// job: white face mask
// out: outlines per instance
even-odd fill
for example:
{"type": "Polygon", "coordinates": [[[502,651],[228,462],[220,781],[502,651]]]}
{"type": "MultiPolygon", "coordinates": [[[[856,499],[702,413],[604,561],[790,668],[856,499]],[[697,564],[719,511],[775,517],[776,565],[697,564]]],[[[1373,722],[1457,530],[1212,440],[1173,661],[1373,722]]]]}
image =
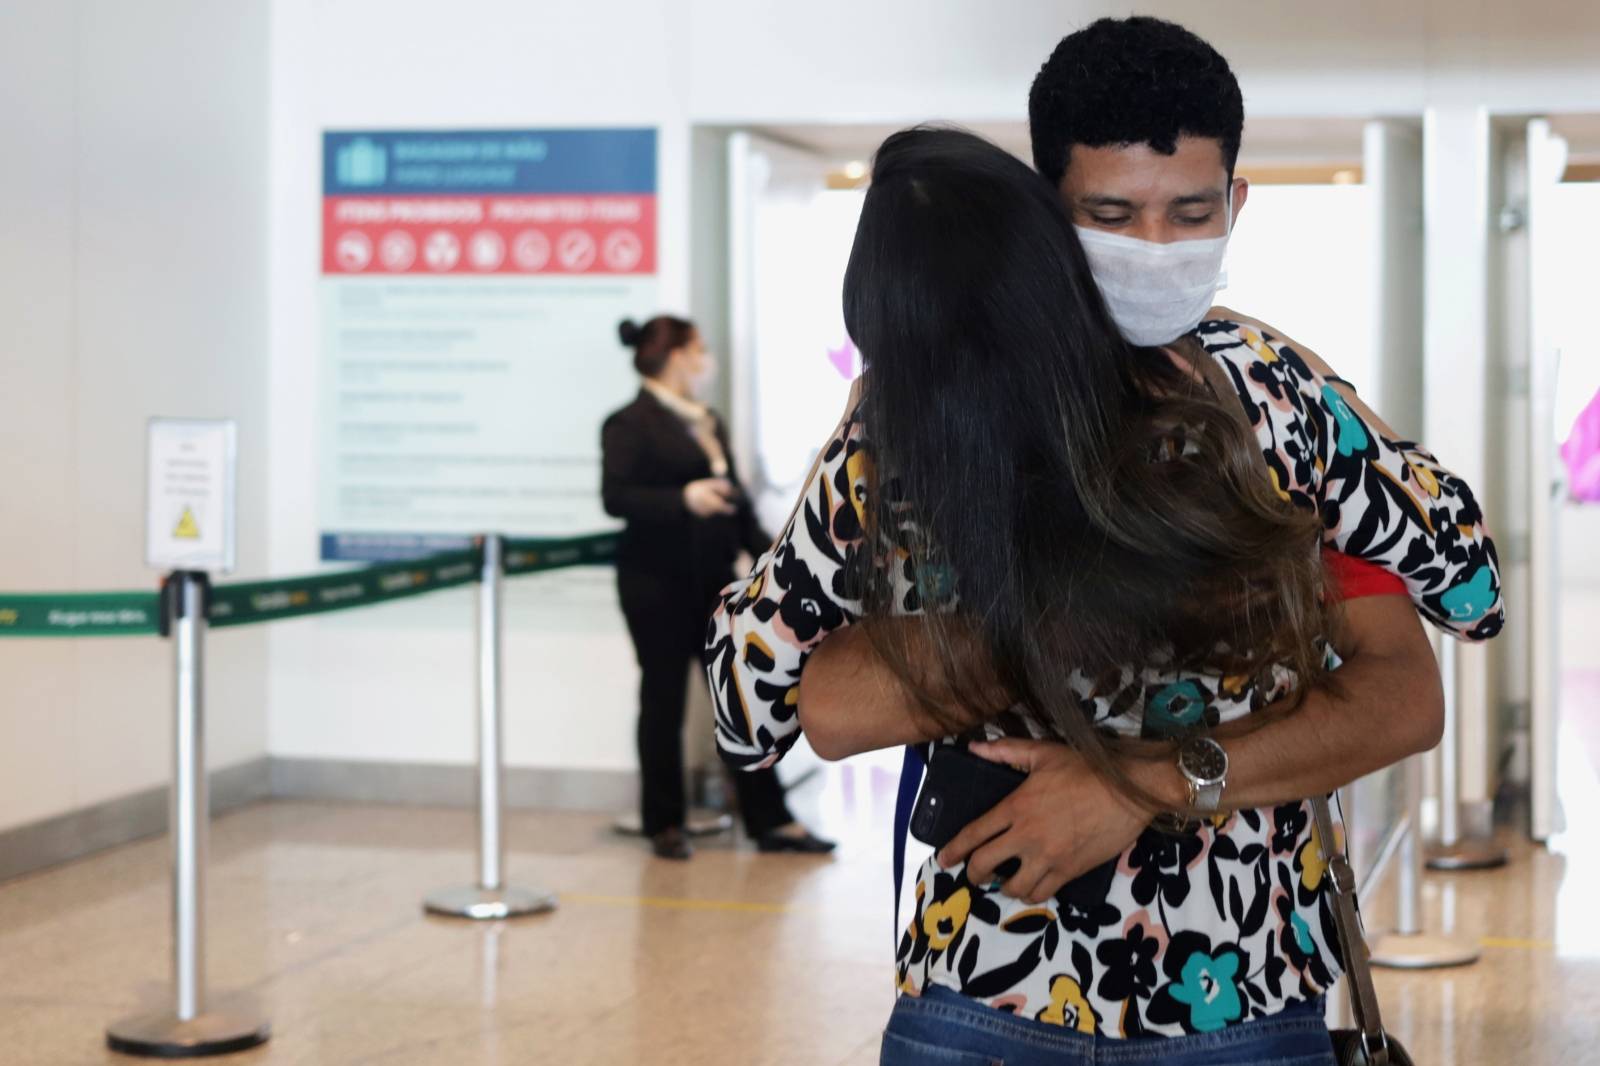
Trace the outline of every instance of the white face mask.
{"type": "Polygon", "coordinates": [[[704,400],[710,391],[717,378],[717,365],[713,357],[707,354],[699,368],[687,375],[686,383],[692,396],[697,400],[704,400]]]}
{"type": "MultiPolygon", "coordinates": [[[[1227,285],[1222,266],[1230,234],[1214,238],[1157,243],[1081,226],[1075,226],[1092,272],[1115,322],[1128,342],[1141,346],[1155,346],[1168,343],[1196,328],[1212,305],[1217,291],[1227,285]]],[[[1231,188],[1226,211],[1228,229],[1231,234],[1231,188]]]]}

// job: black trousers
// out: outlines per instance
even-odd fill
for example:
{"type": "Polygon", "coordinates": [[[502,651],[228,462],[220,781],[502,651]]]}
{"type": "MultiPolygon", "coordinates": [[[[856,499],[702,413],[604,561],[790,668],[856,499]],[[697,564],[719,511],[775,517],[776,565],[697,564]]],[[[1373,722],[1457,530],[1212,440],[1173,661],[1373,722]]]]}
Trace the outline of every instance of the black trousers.
{"type": "MultiPolygon", "coordinates": [[[[685,786],[683,730],[689,684],[705,684],[700,668],[706,628],[715,605],[714,594],[695,589],[694,584],[619,565],[617,571],[620,599],[641,671],[640,700],[637,734],[641,779],[641,821],[646,836],[685,824],[687,809],[685,786]]],[[[731,774],[743,824],[753,838],[794,821],[775,772],[769,769],[731,774]]]]}

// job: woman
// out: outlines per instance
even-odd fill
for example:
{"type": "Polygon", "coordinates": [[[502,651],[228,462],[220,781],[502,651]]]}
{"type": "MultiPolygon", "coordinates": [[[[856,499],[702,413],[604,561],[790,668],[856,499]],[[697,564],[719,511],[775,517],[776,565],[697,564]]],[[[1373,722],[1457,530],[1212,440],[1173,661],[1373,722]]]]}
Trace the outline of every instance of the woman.
{"type": "MultiPolygon", "coordinates": [[[[689,666],[699,653],[718,590],[730,580],[739,552],[762,553],[770,543],[732,469],[725,432],[715,414],[696,400],[715,364],[692,322],[661,315],[640,326],[625,320],[618,328],[623,345],[632,348],[643,386],[635,401],[608,417],[602,429],[602,500],[607,513],[628,521],[618,551],[616,570],[620,599],[642,673],[637,738],[640,759],[642,828],[658,857],[685,860],[693,854],[687,837],[682,738],[689,666]]],[[[735,787],[746,830],[763,851],[829,852],[833,845],[810,834],[789,814],[777,775],[770,771],[735,777],[735,787]]]]}
{"type": "Polygon", "coordinates": [[[1292,351],[1232,322],[1209,322],[1166,349],[1130,347],[1108,315],[1071,225],[1046,182],[995,146],[954,130],[913,130],[892,136],[878,153],[845,283],[845,320],[867,363],[862,401],[827,444],[789,527],[751,577],[726,589],[705,649],[724,757],[736,766],[770,766],[796,738],[798,681],[808,656],[831,632],[860,621],[905,688],[918,736],[1063,738],[1139,812],[1136,826],[1173,812],[1184,824],[1144,830],[1120,856],[1104,902],[1028,901],[1029,886],[978,884],[931,858],[918,875],[915,915],[897,950],[902,995],[885,1034],[883,1062],[1331,1062],[1321,997],[1341,972],[1327,882],[1305,804],[1248,809],[1201,820],[1200,791],[1176,813],[1127,768],[1129,755],[1161,761],[1287,708],[1335,667],[1318,550],[1322,542],[1397,573],[1425,615],[1464,638],[1493,636],[1501,618],[1494,555],[1469,492],[1425,454],[1383,439],[1292,351]]]}

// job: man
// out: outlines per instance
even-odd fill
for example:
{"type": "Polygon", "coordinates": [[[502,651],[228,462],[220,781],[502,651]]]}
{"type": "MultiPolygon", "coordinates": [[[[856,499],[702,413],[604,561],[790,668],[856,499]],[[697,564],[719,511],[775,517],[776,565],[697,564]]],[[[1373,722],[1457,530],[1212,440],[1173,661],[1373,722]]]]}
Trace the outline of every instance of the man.
{"type": "MultiPolygon", "coordinates": [[[[1057,188],[1076,225],[1113,317],[1132,342],[1147,345],[1166,343],[1198,329],[1206,318],[1229,318],[1282,341],[1282,333],[1221,308],[1209,310],[1224,243],[1248,199],[1249,183],[1233,174],[1243,126],[1242,95],[1228,64],[1212,47],[1180,26],[1151,18],[1104,19],[1064,39],[1041,70],[1030,93],[1030,124],[1036,168],[1057,188]]],[[[1311,692],[1297,712],[1247,733],[1217,732],[1229,760],[1219,810],[1268,807],[1334,789],[1437,744],[1442,728],[1442,695],[1432,653],[1412,604],[1397,594],[1349,598],[1335,643],[1347,661],[1338,672],[1338,691],[1311,692]]],[[[967,879],[981,885],[1009,858],[1019,860],[1003,887],[1008,894],[1038,902],[1053,896],[1065,883],[1129,847],[1148,824],[1150,812],[1137,809],[1068,747],[1050,742],[1002,740],[973,750],[1028,771],[1030,777],[1006,801],[968,827],[938,857],[946,867],[967,861],[967,879]]],[[[804,666],[797,711],[812,746],[829,759],[895,744],[928,740],[926,720],[859,627],[846,627],[825,639],[804,666]]],[[[1188,807],[1194,794],[1176,765],[1129,761],[1132,778],[1179,810],[1188,807]]],[[[1335,381],[1345,401],[1386,436],[1394,435],[1314,353],[1289,341],[1315,370],[1335,381]]],[[[1350,592],[1404,592],[1398,581],[1358,570],[1350,592]]],[[[1330,568],[1349,575],[1349,561],[1335,559],[1330,568]]]]}

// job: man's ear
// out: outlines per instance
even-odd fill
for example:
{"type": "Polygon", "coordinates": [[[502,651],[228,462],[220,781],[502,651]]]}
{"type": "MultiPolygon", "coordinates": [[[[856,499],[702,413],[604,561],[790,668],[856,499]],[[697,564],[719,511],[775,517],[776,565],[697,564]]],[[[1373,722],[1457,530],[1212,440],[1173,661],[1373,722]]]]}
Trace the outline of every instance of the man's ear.
{"type": "Polygon", "coordinates": [[[1247,200],[1250,187],[1248,179],[1243,177],[1237,177],[1233,180],[1232,189],[1231,212],[1233,226],[1236,225],[1240,214],[1244,207],[1247,200]]]}

